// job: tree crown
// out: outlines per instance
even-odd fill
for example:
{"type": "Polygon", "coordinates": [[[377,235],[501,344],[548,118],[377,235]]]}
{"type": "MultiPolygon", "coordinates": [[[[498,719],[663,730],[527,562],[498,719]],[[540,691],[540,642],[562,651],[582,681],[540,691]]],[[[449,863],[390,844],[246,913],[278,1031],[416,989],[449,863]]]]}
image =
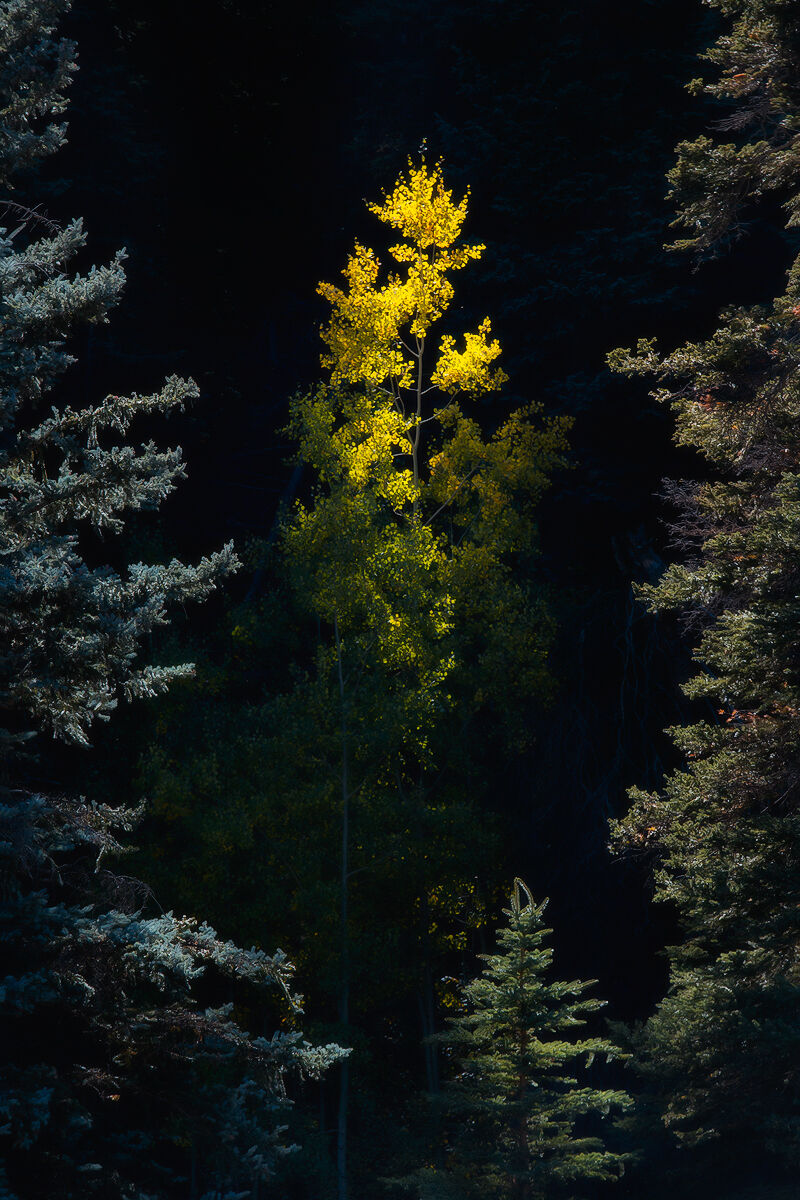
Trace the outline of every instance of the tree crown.
{"type": "MultiPolygon", "coordinates": [[[[400,175],[391,194],[385,194],[383,203],[369,203],[366,207],[384,223],[399,231],[402,239],[388,250],[403,272],[389,272],[381,285],[382,264],[374,251],[357,242],[344,270],[346,289],[322,282],[317,290],[333,306],[330,321],[321,332],[328,349],[321,364],[330,370],[332,384],[361,384],[389,391],[399,401],[403,390],[419,387],[423,372],[422,351],[431,327],[444,317],[454,297],[452,274],[480,257],[485,246],[463,242],[461,232],[467,214],[468,194],[457,203],[443,181],[441,163],[429,168],[423,159],[418,166],[409,161],[407,176],[400,175]]],[[[501,353],[497,339],[490,340],[491,324],[487,317],[474,333],[466,333],[463,350],[458,350],[454,336],[443,334],[436,363],[425,384],[446,393],[479,393],[497,390],[508,378],[491,364],[501,353]]]]}

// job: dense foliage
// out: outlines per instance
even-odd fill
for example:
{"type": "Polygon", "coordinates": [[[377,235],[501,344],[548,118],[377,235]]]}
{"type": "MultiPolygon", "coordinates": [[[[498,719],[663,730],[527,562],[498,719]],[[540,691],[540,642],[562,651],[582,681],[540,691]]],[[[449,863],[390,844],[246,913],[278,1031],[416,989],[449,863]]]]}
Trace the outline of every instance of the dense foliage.
{"type": "Polygon", "coordinates": [[[799,18],[794,0],[685,0],[609,10],[597,0],[479,3],[340,0],[280,7],[244,0],[146,7],[130,0],[0,0],[0,694],[0,1050],[0,1197],[16,1200],[94,1196],[146,1200],[356,1200],[411,1192],[422,1200],[602,1200],[603,1196],[785,1200],[796,1191],[800,1097],[798,1062],[797,547],[800,518],[800,295],[799,18]],[[554,932],[519,879],[496,947],[490,932],[512,874],[551,896],[554,932]],[[165,416],[178,413],[193,469],[156,441],[165,416]],[[702,42],[710,74],[678,97],[690,53],[702,42]],[[584,976],[597,975],[615,1021],[611,1038],[584,976]],[[643,314],[671,351],[648,342],[604,356],[642,331],[643,314]],[[661,253],[669,202],[677,206],[675,256],[661,253]],[[339,280],[331,280],[353,221],[358,235],[339,280]],[[396,181],[357,221],[355,199],[396,181]],[[129,876],[119,868],[135,827],[140,844],[129,876]],[[72,209],[89,214],[96,268],[72,209]],[[204,404],[194,382],[164,373],[199,364],[204,404]],[[672,512],[671,543],[657,530],[657,503],[672,512]],[[619,374],[656,379],[651,400],[619,374]],[[77,97],[68,142],[63,119],[68,88],[77,97]],[[687,478],[652,498],[665,471],[687,478]],[[127,281],[120,242],[136,249],[127,281]],[[292,166],[266,182],[265,163],[292,166]]]}
{"type": "Polygon", "coordinates": [[[449,1019],[449,1027],[437,1040],[452,1049],[459,1070],[445,1087],[443,1101],[453,1121],[443,1170],[425,1169],[409,1180],[423,1200],[450,1195],[535,1200],[574,1193],[592,1180],[616,1179],[624,1169],[625,1155],[609,1150],[589,1122],[629,1107],[631,1099],[624,1092],[595,1087],[586,1074],[598,1054],[608,1061],[618,1056],[617,1048],[605,1037],[575,1037],[575,1033],[604,1002],[585,997],[591,983],[549,979],[553,952],[542,944],[551,932],[542,920],[545,904],[536,905],[524,884],[516,879],[506,926],[498,931],[498,952],[481,956],[487,961],[481,976],[461,988],[462,1013],[449,1019]]]}
{"type": "MultiPolygon", "coordinates": [[[[684,1146],[698,1148],[686,1170],[696,1179],[701,1164],[717,1178],[730,1172],[768,1179],[774,1159],[796,1169],[800,1064],[798,1057],[798,779],[798,642],[797,553],[800,498],[798,467],[800,267],[794,262],[785,291],[769,304],[727,308],[712,336],[661,356],[651,342],[612,357],[618,369],[657,375],[659,399],[673,405],[679,441],[700,451],[708,462],[707,480],[670,486],[669,496],[679,509],[674,531],[689,557],[643,593],[650,606],[685,610],[696,639],[698,672],[684,688],[698,704],[698,721],[671,731],[688,765],[671,775],[661,793],[635,792],[633,808],[618,830],[622,841],[656,860],[657,898],[674,904],[680,920],[680,941],[670,949],[670,991],[635,1043],[655,1108],[684,1146]]],[[[715,82],[692,84],[727,105],[713,133],[682,144],[670,179],[678,209],[679,247],[707,254],[742,233],[744,215],[766,192],[779,195],[791,227],[799,205],[797,77],[800,27],[794,6],[778,3],[720,3],[732,25],[705,56],[720,73],[715,82]]]]}
{"type": "MultiPolygon", "coordinates": [[[[461,408],[505,382],[493,363],[501,351],[486,320],[462,337],[431,331],[446,320],[454,295],[453,276],[483,251],[461,237],[468,200],[455,201],[438,168],[414,164],[373,212],[403,238],[390,251],[400,270],[383,273],[376,253],[358,244],[345,269],[346,290],[319,285],[333,312],[323,331],[328,382],[292,398],[289,429],[300,459],[316,478],[311,496],[286,515],[271,581],[287,597],[299,635],[288,681],[270,681],[277,691],[231,710],[229,697],[208,698],[223,723],[198,727],[196,695],[188,715],[193,737],[207,741],[187,763],[177,762],[184,738],[167,732],[147,769],[161,853],[169,838],[168,870],[185,860],[184,888],[232,874],[247,860],[244,922],[256,914],[298,947],[303,973],[314,980],[339,1040],[368,1037],[376,1061],[382,1050],[374,1011],[415,1002],[424,1036],[435,1031],[437,1002],[452,998],[451,970],[482,917],[494,874],[497,841],[490,798],[492,754],[513,756],[527,740],[526,716],[550,689],[546,662],[553,626],[541,585],[514,570],[537,556],[534,510],[563,456],[566,420],[542,420],[533,405],[510,414],[490,439],[461,408]],[[267,902],[254,909],[252,888],[267,902]]],[[[251,671],[274,621],[274,603],[249,602],[237,610],[233,636],[251,671]]],[[[337,1104],[339,1189],[344,1194],[349,1063],[337,1104]]],[[[430,1046],[415,1053],[431,1090],[438,1088],[437,1054],[430,1046]]],[[[368,1116],[356,1115],[361,1173],[371,1154],[368,1116]]],[[[397,1098],[385,1093],[380,1103],[392,1112],[397,1098]]],[[[264,937],[248,923],[247,936],[264,937]]]]}
{"type": "MultiPolygon", "coordinates": [[[[148,888],[109,872],[102,860],[122,851],[116,834],[129,831],[138,814],[33,788],[36,732],[87,745],[92,721],[108,718],[119,697],[153,696],[191,667],[163,668],[137,663],[141,641],[166,618],[167,605],[204,597],[237,563],[230,546],[193,567],[180,563],[132,566],[124,575],[88,562],[98,533],[121,531],[126,514],[158,506],[182,473],[180,454],[125,439],[133,420],[181,406],[195,391],[193,384],[172,378],[156,396],[113,396],[79,411],[63,404],[42,419],[41,402],[72,362],[64,341],[82,323],[103,322],[123,288],[122,256],[81,276],[70,266],[86,240],[79,222],[38,237],[42,221],[36,212],[17,205],[18,226],[0,238],[2,380],[0,384],[0,608],[3,695],[0,934],[3,946],[0,1188],[6,1197],[162,1196],[193,1175],[192,1187],[229,1195],[271,1177],[286,1147],[278,1113],[285,1105],[285,1076],[289,1070],[315,1075],[341,1055],[337,1048],[311,1049],[292,1031],[254,1038],[234,1020],[234,1003],[201,1004],[194,984],[207,970],[259,991],[276,989],[293,1015],[300,1003],[289,991],[291,968],[284,956],[242,951],[196,919],[145,915],[148,888]]],[[[65,133],[56,120],[74,64],[73,45],[54,36],[64,4],[11,0],[0,7],[3,62],[0,126],[4,178],[60,146],[65,133]]]]}

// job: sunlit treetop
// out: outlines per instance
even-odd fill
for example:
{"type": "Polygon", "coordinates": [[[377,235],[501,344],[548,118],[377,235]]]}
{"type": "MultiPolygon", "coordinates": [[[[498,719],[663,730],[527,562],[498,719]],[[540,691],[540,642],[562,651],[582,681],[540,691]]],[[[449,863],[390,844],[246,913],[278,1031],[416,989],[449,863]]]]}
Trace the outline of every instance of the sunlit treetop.
{"type": "MultiPolygon", "coordinates": [[[[481,245],[465,246],[452,250],[460,237],[468,206],[468,194],[457,204],[453,203],[452,192],[445,188],[439,162],[430,171],[423,162],[416,168],[410,160],[408,178],[399,178],[391,195],[384,194],[383,204],[368,203],[367,208],[385,223],[398,230],[407,241],[422,250],[435,248],[441,251],[451,251],[453,263],[456,267],[464,266],[472,258],[479,258],[485,246],[481,245]]],[[[391,251],[398,261],[408,261],[410,256],[408,248],[401,245],[391,251]]]]}
{"type": "Polygon", "coordinates": [[[371,664],[355,687],[367,688],[368,677],[381,678],[377,690],[384,710],[391,693],[412,736],[404,745],[416,762],[433,745],[431,732],[448,713],[491,705],[515,712],[512,736],[521,745],[526,736],[524,697],[544,695],[549,685],[546,660],[552,629],[540,598],[515,580],[511,559],[531,561],[537,552],[535,508],[555,469],[563,467],[567,418],[540,419],[540,407],[531,404],[507,416],[490,438],[462,408],[462,399],[499,387],[506,377],[493,364],[501,350],[486,319],[464,335],[445,324],[435,343],[429,332],[453,299],[452,275],[480,256],[484,247],[462,241],[468,197],[456,202],[444,185],[440,165],[408,167],[408,171],[371,211],[395,231],[386,238],[393,261],[386,269],[372,249],[357,243],[344,271],[345,288],[320,283],[319,292],[332,304],[330,321],[323,331],[330,378],[292,398],[287,432],[314,481],[309,499],[296,501],[281,538],[298,598],[333,637],[329,669],[343,662],[371,664]]]}
{"type": "Polygon", "coordinates": [[[491,338],[491,325],[487,317],[474,333],[467,333],[461,349],[452,333],[441,336],[435,363],[426,375],[425,344],[431,327],[445,315],[454,297],[451,275],[481,257],[484,246],[463,242],[461,234],[468,207],[468,195],[456,202],[451,191],[445,187],[440,163],[430,167],[423,161],[417,166],[410,162],[406,176],[402,175],[381,204],[367,204],[368,209],[403,238],[388,249],[401,271],[383,271],[381,262],[373,251],[357,242],[344,270],[345,288],[322,282],[317,290],[333,306],[330,321],[321,331],[328,350],[322,357],[322,365],[331,371],[331,384],[360,384],[390,392],[404,417],[409,399],[408,429],[413,431],[421,419],[421,398],[430,386],[452,396],[462,392],[475,395],[498,389],[508,377],[491,365],[501,352],[498,341],[491,338]]]}

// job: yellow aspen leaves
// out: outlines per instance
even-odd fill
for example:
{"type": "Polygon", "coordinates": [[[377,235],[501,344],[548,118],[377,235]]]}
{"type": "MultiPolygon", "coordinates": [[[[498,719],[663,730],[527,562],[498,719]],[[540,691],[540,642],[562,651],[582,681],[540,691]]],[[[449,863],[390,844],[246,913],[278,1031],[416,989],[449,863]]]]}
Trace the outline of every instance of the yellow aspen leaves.
{"type": "Polygon", "coordinates": [[[393,511],[399,512],[412,503],[420,491],[413,481],[412,472],[398,461],[408,451],[405,423],[397,411],[374,394],[357,392],[335,392],[323,385],[310,394],[296,396],[292,401],[292,419],[287,431],[295,438],[301,458],[317,472],[320,482],[328,487],[346,487],[355,492],[371,491],[375,497],[388,502],[393,511]]]}
{"type": "MultiPolygon", "coordinates": [[[[470,257],[478,258],[485,247],[481,245],[455,248],[467,213],[468,195],[458,205],[452,201],[452,192],[444,187],[440,163],[428,170],[424,161],[417,168],[409,161],[408,179],[400,176],[390,196],[385,194],[383,204],[367,204],[368,209],[384,222],[400,232],[401,236],[424,251],[434,249],[450,254],[455,265],[463,266],[470,257]]],[[[399,262],[405,260],[397,250],[392,250],[399,262]]]]}
{"type": "Polygon", "coordinates": [[[391,276],[384,287],[377,287],[380,264],[372,251],[357,244],[343,272],[347,285],[346,291],[324,283],[319,284],[318,292],[332,304],[334,316],[322,335],[331,351],[321,357],[322,366],[330,368],[332,384],[364,383],[376,386],[386,385],[391,379],[399,387],[409,386],[412,378],[411,358],[404,353],[400,338],[400,328],[410,320],[410,293],[397,276],[391,276]]]}
{"type": "Polygon", "coordinates": [[[476,705],[506,694],[512,676],[529,692],[541,691],[550,634],[541,606],[513,581],[509,556],[536,553],[534,509],[554,470],[562,464],[567,423],[564,418],[543,419],[536,404],[510,414],[487,440],[476,421],[462,413],[461,400],[498,389],[507,378],[495,365],[501,350],[488,318],[465,334],[444,325],[454,296],[453,276],[482,254],[484,247],[463,241],[468,195],[457,201],[445,186],[440,165],[409,168],[371,212],[392,230],[387,268],[372,248],[356,243],[343,272],[343,287],[321,282],[318,290],[331,306],[330,320],[322,330],[329,380],[292,400],[288,431],[316,481],[308,501],[296,504],[283,540],[299,589],[313,614],[333,628],[350,657],[362,654],[414,715],[416,754],[426,740],[423,731],[453,705],[451,682],[458,678],[462,696],[473,692],[476,705]],[[434,339],[430,330],[440,319],[444,327],[434,339]]]}
{"type": "Polygon", "coordinates": [[[487,317],[479,326],[478,333],[465,333],[465,349],[461,351],[456,350],[456,340],[448,334],[442,338],[439,358],[431,379],[432,385],[445,392],[452,393],[459,391],[470,392],[483,392],[495,390],[507,381],[507,376],[500,370],[490,371],[490,363],[502,353],[497,339],[489,341],[491,329],[490,321],[487,317]]]}
{"type": "Polygon", "coordinates": [[[474,333],[466,333],[463,351],[456,348],[456,338],[446,333],[440,340],[438,359],[426,379],[424,367],[425,341],[432,326],[445,315],[455,295],[451,276],[481,256],[485,246],[463,242],[461,233],[468,209],[468,195],[456,202],[451,191],[445,187],[440,163],[428,168],[424,161],[418,166],[410,162],[407,175],[401,176],[381,204],[368,204],[366,208],[403,238],[388,250],[400,270],[384,271],[375,252],[357,242],[344,270],[345,288],[322,282],[317,291],[332,305],[331,319],[321,332],[327,348],[320,361],[330,371],[332,385],[362,384],[390,393],[401,412],[410,398],[408,429],[414,429],[420,417],[415,401],[429,386],[451,395],[461,392],[475,394],[498,389],[507,377],[491,365],[501,352],[497,340],[489,340],[490,326],[487,318],[474,333]]]}

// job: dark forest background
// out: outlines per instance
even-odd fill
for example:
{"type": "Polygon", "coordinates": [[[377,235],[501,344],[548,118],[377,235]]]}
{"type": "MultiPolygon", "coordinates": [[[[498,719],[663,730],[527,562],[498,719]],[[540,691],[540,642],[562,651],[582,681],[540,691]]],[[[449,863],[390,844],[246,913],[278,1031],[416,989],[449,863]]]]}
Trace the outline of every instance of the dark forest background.
{"type": "MultiPolygon", "coordinates": [[[[693,274],[689,263],[664,251],[672,215],[664,181],[678,140],[700,134],[714,114],[684,92],[699,53],[718,34],[718,17],[689,0],[609,6],[596,0],[495,0],[296,3],[76,1],[63,30],[79,45],[80,70],[71,95],[69,145],[47,169],[46,210],[59,220],[81,214],[89,231],[89,261],[106,261],[120,245],[129,251],[126,297],[110,326],[85,333],[66,389],[83,401],[105,393],[152,389],[171,371],[196,378],[202,398],[173,426],[188,463],[188,480],[158,517],[135,524],[124,551],[194,559],[229,540],[271,539],[281,513],[310,483],[292,464],[284,427],[290,394],[319,378],[319,328],[326,315],[315,285],[336,277],[354,236],[372,236],[363,200],[377,198],[419,150],[443,162],[449,186],[472,189],[468,234],[488,244],[464,291],[465,322],[490,311],[511,382],[501,398],[482,401],[481,422],[490,429],[518,402],[540,400],[548,413],[573,416],[569,469],[558,473],[540,509],[541,569],[557,624],[551,702],[535,714],[532,745],[507,766],[498,759],[494,807],[502,828],[506,874],[523,876],[539,897],[550,896],[560,976],[595,978],[615,1020],[644,1020],[665,991],[666,967],[659,953],[675,930],[668,906],[653,908],[646,866],[611,857],[607,821],[625,811],[628,786],[655,787],[677,758],[662,730],[695,713],[678,688],[691,670],[678,620],[645,612],[631,585],[656,579],[673,554],[661,492],[665,478],[699,476],[698,458],[673,446],[671,415],[648,397],[646,384],[614,377],[604,365],[607,351],[655,331],[667,346],[710,332],[722,303],[757,302],[776,293],[787,262],[783,235],[764,213],[739,247],[693,274]]],[[[117,802],[135,802],[147,785],[146,757],[160,709],[139,703],[97,734],[91,762],[81,750],[56,750],[40,767],[64,788],[103,790],[117,802]]],[[[220,657],[215,633],[226,607],[259,596],[264,573],[251,565],[169,636],[212,665],[220,657]]],[[[140,868],[163,909],[183,908],[186,890],[152,865],[153,826],[143,826],[140,868]]],[[[205,912],[224,936],[242,936],[226,896],[208,896],[205,912]]],[[[265,927],[260,944],[273,946],[276,931],[265,927]]]]}
{"type": "MultiPolygon", "coordinates": [[[[487,425],[520,400],[542,399],[548,411],[573,414],[572,469],[557,477],[541,511],[542,566],[555,598],[559,630],[554,669],[558,690],[525,761],[504,778],[503,811],[519,850],[514,869],[550,896],[565,967],[598,977],[620,1018],[643,1016],[664,985],[656,952],[666,933],[649,908],[645,879],[607,856],[607,819],[625,805],[625,788],[657,783],[669,748],[661,730],[681,715],[677,682],[689,665],[674,631],[636,605],[630,583],[657,575],[668,549],[659,494],[663,477],[698,471],[670,442],[670,417],[639,388],[612,376],[604,364],[608,349],[656,328],[667,341],[711,323],[723,300],[768,291],[784,265],[767,229],[738,255],[705,269],[701,283],[663,250],[671,216],[664,179],[678,138],[698,125],[697,108],[682,91],[699,52],[713,37],[712,21],[694,3],[648,4],[610,14],[602,4],[498,4],[165,5],[149,11],[136,3],[76,4],[67,30],[79,42],[81,67],[72,95],[70,144],[56,163],[52,212],[85,215],[93,262],[125,245],[129,254],[127,295],[111,327],[89,334],[71,383],[87,394],[154,387],[168,370],[192,375],[202,397],[179,426],[190,477],[166,508],[160,533],[169,551],[192,557],[233,538],[269,537],[281,503],[303,485],[287,462],[292,447],[280,436],[291,392],[317,378],[323,303],[314,293],[319,278],[336,278],[353,235],[371,232],[362,200],[378,196],[424,143],[430,158],[443,157],[450,183],[473,191],[469,231],[488,245],[467,286],[468,315],[491,311],[511,382],[501,401],[485,401],[487,425]]],[[[140,709],[98,734],[97,775],[136,776],[130,742],[149,720],[140,709]]],[[[214,606],[191,614],[193,624],[214,626],[214,606]]],[[[247,593],[253,580],[240,576],[231,590],[247,593]]]]}

